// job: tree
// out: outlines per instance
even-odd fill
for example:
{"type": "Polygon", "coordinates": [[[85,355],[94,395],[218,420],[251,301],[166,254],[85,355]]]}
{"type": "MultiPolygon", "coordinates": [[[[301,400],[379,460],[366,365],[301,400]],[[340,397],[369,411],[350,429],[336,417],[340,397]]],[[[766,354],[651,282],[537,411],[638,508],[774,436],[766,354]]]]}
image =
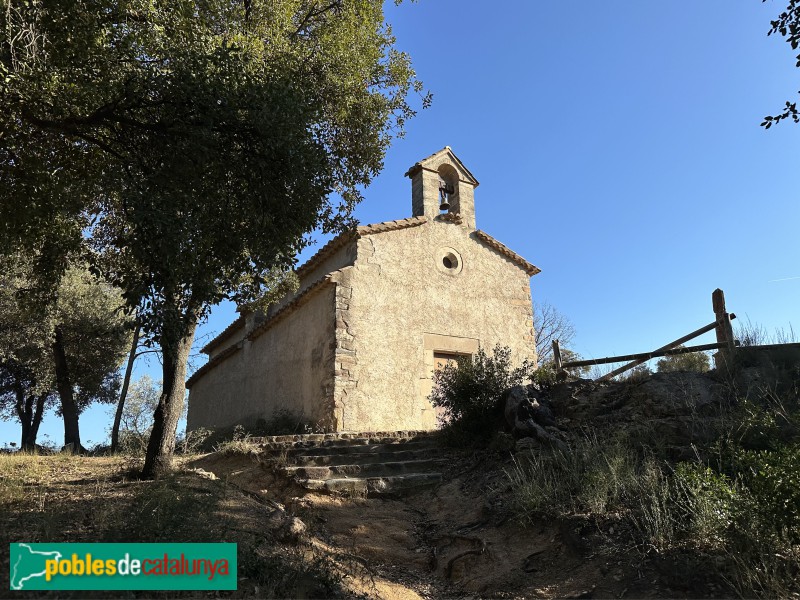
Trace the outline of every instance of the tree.
{"type": "Polygon", "coordinates": [[[140,323],[136,319],[134,327],[131,344],[118,400],[111,432],[110,450],[113,454],[118,450],[119,444],[119,434],[126,402],[127,396],[134,363],[138,356],[141,327],[140,323]]]}
{"type": "Polygon", "coordinates": [[[652,371],[649,366],[645,363],[636,366],[630,369],[630,370],[619,375],[619,381],[624,381],[634,383],[639,383],[648,380],[652,374],[652,371]]]}
{"type": "Polygon", "coordinates": [[[29,297],[28,283],[33,262],[19,255],[3,259],[0,292],[0,406],[5,407],[4,414],[18,419],[22,426],[22,448],[34,449],[39,425],[44,411],[58,392],[59,410],[64,420],[66,444],[80,450],[79,414],[92,402],[113,400],[118,386],[117,372],[127,339],[121,296],[107,284],[99,281],[84,269],[74,267],[68,270],[50,303],[42,305],[37,297],[29,297]]]}
{"type": "MultiPolygon", "coordinates": [[[[780,34],[791,47],[793,50],[797,50],[800,45],[800,0],[790,0],[785,10],[778,15],[777,19],[771,21],[771,25],[768,35],[776,33],[780,34]]],[[[800,122],[800,115],[798,111],[796,102],[787,101],[781,112],[776,115],[765,117],[761,125],[767,129],[785,119],[790,118],[796,123],[800,122]]],[[[796,56],[796,66],[800,66],[800,54],[796,56]]]]}
{"type": "Polygon", "coordinates": [[[121,426],[119,436],[121,449],[137,454],[145,454],[153,424],[153,416],[158,405],[160,397],[160,382],[156,383],[148,375],[144,375],[131,384],[127,401],[124,405],[121,416],[121,426]]]}
{"type": "Polygon", "coordinates": [[[657,361],[657,372],[706,372],[710,370],[710,363],[708,354],[704,352],[695,352],[689,353],[665,356],[657,361]]]}
{"type": "Polygon", "coordinates": [[[553,340],[558,340],[562,349],[562,357],[569,345],[573,342],[575,334],[574,326],[568,318],[547,302],[534,303],[533,321],[536,338],[536,350],[539,363],[551,363],[553,358],[552,345],[553,340]]]}
{"type": "Polygon", "coordinates": [[[60,412],[64,420],[65,432],[65,444],[76,450],[82,450],[79,427],[79,415],[93,402],[110,403],[116,400],[119,387],[119,370],[129,342],[128,322],[120,293],[107,283],[98,279],[83,268],[73,267],[68,270],[61,281],[51,318],[56,389],[60,399],[60,412]]]}
{"type": "Polygon", "coordinates": [[[40,250],[39,270],[55,280],[64,269],[57,257],[85,245],[84,255],[122,289],[130,307],[141,307],[142,332],[157,341],[163,357],[163,386],[143,471],[146,478],[170,470],[177,422],[182,409],[187,359],[196,328],[211,306],[226,298],[241,303],[251,303],[286,280],[284,275],[312,230],[339,231],[350,225],[352,209],[361,198],[360,190],[380,171],[387,146],[413,112],[406,99],[411,89],[422,91],[406,55],[394,49],[395,41],[383,19],[382,0],[154,0],[55,0],[46,4],[9,0],[0,20],[4,37],[0,50],[0,178],[4,183],[0,207],[19,206],[21,198],[36,198],[0,223],[0,238],[7,247],[34,247],[40,250]]]}
{"type": "MultiPolygon", "coordinates": [[[[575,328],[571,321],[548,302],[541,302],[534,305],[533,321],[536,340],[537,359],[540,367],[554,369],[554,362],[552,344],[553,340],[559,340],[562,362],[566,362],[582,360],[582,356],[567,347],[573,342],[575,335],[575,328]]],[[[573,376],[578,377],[586,374],[590,371],[590,367],[579,367],[565,370],[573,376]]]]}
{"type": "Polygon", "coordinates": [[[25,273],[18,261],[0,261],[0,417],[7,420],[16,418],[21,424],[21,449],[31,451],[35,449],[38,430],[45,411],[52,404],[54,376],[50,334],[47,319],[31,318],[31,313],[24,308],[18,294],[25,282],[25,273]]]}
{"type": "Polygon", "coordinates": [[[44,413],[51,403],[53,395],[48,391],[41,391],[33,372],[24,365],[13,361],[4,361],[0,366],[0,418],[7,420],[15,417],[21,424],[21,449],[27,451],[35,451],[38,432],[44,413]]]}

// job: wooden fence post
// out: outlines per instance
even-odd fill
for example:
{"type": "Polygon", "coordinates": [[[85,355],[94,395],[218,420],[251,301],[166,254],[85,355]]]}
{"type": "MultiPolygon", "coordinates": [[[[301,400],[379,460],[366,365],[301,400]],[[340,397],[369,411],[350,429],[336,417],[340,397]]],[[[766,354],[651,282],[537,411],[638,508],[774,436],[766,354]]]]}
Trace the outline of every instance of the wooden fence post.
{"type": "Polygon", "coordinates": [[[731,323],[731,317],[726,309],[724,293],[721,289],[717,288],[712,294],[712,304],[716,319],[717,326],[715,330],[716,334],[717,342],[726,345],[715,356],[715,365],[718,369],[723,366],[721,363],[729,364],[735,350],[735,343],[733,331],[731,323]]]}
{"type": "Polygon", "coordinates": [[[734,337],[729,315],[726,310],[724,292],[718,288],[712,294],[712,303],[717,323],[716,335],[718,343],[723,343],[727,345],[727,349],[731,351],[735,348],[734,341],[734,337]]]}
{"type": "Polygon", "coordinates": [[[563,370],[562,365],[562,359],[560,349],[560,345],[558,340],[554,339],[552,342],[553,357],[555,369],[556,373],[559,373],[563,370]]]}

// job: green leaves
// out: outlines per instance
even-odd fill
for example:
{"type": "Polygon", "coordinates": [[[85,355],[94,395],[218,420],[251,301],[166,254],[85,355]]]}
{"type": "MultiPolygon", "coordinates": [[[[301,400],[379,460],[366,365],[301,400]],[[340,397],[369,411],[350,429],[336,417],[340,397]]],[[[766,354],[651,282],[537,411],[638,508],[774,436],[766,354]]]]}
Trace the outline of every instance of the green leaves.
{"type": "MultiPolygon", "coordinates": [[[[178,357],[177,349],[213,305],[226,298],[247,306],[263,305],[266,294],[289,290],[287,273],[311,231],[339,232],[352,224],[351,214],[364,188],[381,169],[387,147],[414,111],[406,99],[412,89],[421,91],[407,56],[395,50],[380,0],[50,0],[8,0],[0,16],[0,60],[3,89],[0,106],[0,255],[23,249],[37,255],[53,289],[66,264],[65,256],[78,256],[120,289],[129,307],[138,309],[144,333],[160,343],[164,356],[178,357]]],[[[165,372],[178,373],[185,367],[165,361],[165,372]]],[[[159,448],[171,448],[167,434],[159,448]]]]}
{"type": "Polygon", "coordinates": [[[16,47],[0,53],[0,63],[11,78],[10,93],[0,99],[0,163],[3,214],[13,215],[0,231],[3,247],[42,247],[46,240],[62,254],[88,242],[93,262],[124,290],[129,305],[146,305],[145,329],[157,333],[167,319],[180,323],[188,310],[201,318],[208,306],[226,298],[247,304],[264,293],[275,269],[287,269],[313,229],[336,231],[345,228],[362,189],[379,172],[388,143],[414,112],[405,100],[411,88],[421,90],[407,56],[395,50],[379,1],[323,2],[316,0],[253,1],[245,4],[226,1],[65,0],[43,3],[13,1],[2,31],[10,38],[29,32],[42,42],[37,54],[20,59],[16,47]],[[53,237],[53,224],[72,225],[53,237]],[[87,215],[97,216],[90,226],[87,215]]]}
{"type": "MultiPolygon", "coordinates": [[[[800,46],[800,0],[790,0],[785,10],[781,12],[777,19],[770,22],[770,29],[767,34],[768,36],[777,33],[786,39],[794,51],[800,46]]],[[[796,103],[787,101],[783,110],[778,114],[771,116],[766,116],[761,124],[766,130],[785,119],[790,118],[796,123],[800,122],[800,115],[798,112],[796,103]]],[[[800,66],[800,56],[797,56],[796,66],[800,66]]]]}
{"type": "Polygon", "coordinates": [[[495,416],[499,400],[504,391],[529,379],[533,371],[533,365],[526,359],[517,367],[512,365],[510,348],[498,345],[493,350],[493,355],[488,355],[482,347],[475,355],[459,357],[456,364],[447,364],[441,369],[435,372],[433,378],[434,387],[429,399],[434,406],[444,408],[446,421],[456,428],[475,436],[491,434],[493,430],[489,425],[495,416]]]}

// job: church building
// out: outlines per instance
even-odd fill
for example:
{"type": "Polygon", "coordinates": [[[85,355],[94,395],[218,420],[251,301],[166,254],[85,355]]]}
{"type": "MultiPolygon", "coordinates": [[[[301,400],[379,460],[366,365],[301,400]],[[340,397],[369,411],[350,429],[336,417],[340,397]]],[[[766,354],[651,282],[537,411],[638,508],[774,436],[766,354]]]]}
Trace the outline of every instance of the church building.
{"type": "Polygon", "coordinates": [[[474,191],[479,183],[448,146],[412,166],[405,175],[411,179],[412,217],[358,227],[331,240],[297,270],[299,290],[270,307],[267,313],[243,314],[202,349],[210,358],[187,382],[189,394],[188,429],[254,425],[259,418],[268,421],[276,412],[287,411],[325,431],[379,431],[436,429],[437,412],[428,400],[436,367],[483,348],[490,354],[496,344],[510,347],[513,360],[535,359],[530,279],[539,269],[476,226],[474,191]]]}

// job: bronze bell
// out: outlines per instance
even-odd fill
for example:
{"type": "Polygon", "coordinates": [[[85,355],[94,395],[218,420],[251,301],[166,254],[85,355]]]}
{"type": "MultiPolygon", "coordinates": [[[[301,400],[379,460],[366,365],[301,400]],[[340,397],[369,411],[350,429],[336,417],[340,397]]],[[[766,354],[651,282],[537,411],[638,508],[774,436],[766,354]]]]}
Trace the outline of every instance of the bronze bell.
{"type": "Polygon", "coordinates": [[[450,205],[448,199],[450,194],[454,193],[454,187],[443,180],[440,180],[439,184],[440,200],[440,211],[449,211],[450,205]]]}

